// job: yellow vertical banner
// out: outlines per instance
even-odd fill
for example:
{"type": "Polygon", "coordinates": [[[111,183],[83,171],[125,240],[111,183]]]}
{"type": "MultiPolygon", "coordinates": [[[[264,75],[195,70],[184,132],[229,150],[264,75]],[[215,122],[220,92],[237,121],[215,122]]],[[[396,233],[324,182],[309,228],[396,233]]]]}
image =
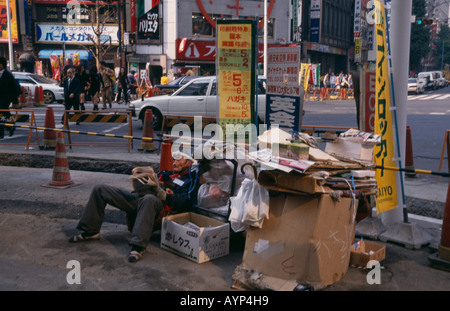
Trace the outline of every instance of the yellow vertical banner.
{"type": "MultiPolygon", "coordinates": [[[[395,167],[394,156],[395,158],[393,135],[393,125],[391,106],[391,101],[388,62],[388,49],[386,41],[386,25],[384,5],[378,0],[375,3],[376,9],[375,13],[377,54],[376,61],[376,94],[375,117],[375,124],[374,133],[381,136],[381,143],[375,146],[374,151],[374,160],[377,166],[384,167],[395,167]]],[[[377,214],[396,208],[397,204],[397,195],[396,172],[392,170],[376,169],[376,177],[378,189],[376,202],[377,208],[377,214]]]]}
{"type": "Polygon", "coordinates": [[[301,85],[303,84],[305,92],[307,90],[309,82],[310,70],[310,64],[305,63],[301,63],[300,75],[299,80],[299,85],[301,85]]]}

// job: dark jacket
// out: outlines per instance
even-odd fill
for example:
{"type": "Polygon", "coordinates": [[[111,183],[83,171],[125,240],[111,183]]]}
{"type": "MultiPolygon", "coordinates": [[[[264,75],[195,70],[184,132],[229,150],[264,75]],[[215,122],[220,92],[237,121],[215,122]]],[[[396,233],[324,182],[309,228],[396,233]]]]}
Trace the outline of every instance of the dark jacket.
{"type": "Polygon", "coordinates": [[[200,185],[198,176],[196,171],[191,171],[191,173],[183,176],[177,174],[170,176],[172,180],[171,184],[171,188],[175,194],[168,194],[166,197],[166,201],[168,205],[172,207],[175,211],[180,212],[192,211],[194,204],[196,204],[198,191],[200,185]],[[176,179],[180,181],[174,180],[176,179]]]}
{"type": "Polygon", "coordinates": [[[9,109],[11,102],[13,102],[15,97],[17,97],[14,77],[11,72],[7,69],[5,69],[0,79],[0,109],[9,109]]]}
{"type": "Polygon", "coordinates": [[[79,101],[79,95],[81,91],[81,83],[78,77],[74,76],[69,87],[68,83],[69,79],[67,77],[64,83],[64,97],[66,102],[74,103],[78,103],[79,101]],[[74,97],[71,99],[69,98],[70,94],[74,94],[74,97]]]}

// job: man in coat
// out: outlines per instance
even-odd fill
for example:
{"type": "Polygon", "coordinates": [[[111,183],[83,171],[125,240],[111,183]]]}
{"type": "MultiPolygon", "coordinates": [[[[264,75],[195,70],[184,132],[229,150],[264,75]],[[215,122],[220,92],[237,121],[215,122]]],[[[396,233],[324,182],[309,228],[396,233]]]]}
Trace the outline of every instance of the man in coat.
{"type": "MultiPolygon", "coordinates": [[[[7,62],[5,57],[0,57],[0,109],[9,109],[11,102],[14,102],[14,98],[18,96],[16,93],[15,82],[14,76],[12,74],[7,68],[7,62]]],[[[4,137],[4,130],[5,126],[1,123],[4,123],[10,116],[10,112],[8,111],[6,112],[1,112],[0,120],[0,139],[4,137]]]]}
{"type": "MultiPolygon", "coordinates": [[[[67,69],[67,77],[64,82],[64,90],[65,110],[71,110],[73,107],[73,110],[79,110],[79,106],[80,104],[79,100],[79,96],[81,89],[81,83],[79,79],[75,74],[75,70],[72,66],[67,69]]],[[[60,123],[64,124],[64,114],[60,123]]]]}

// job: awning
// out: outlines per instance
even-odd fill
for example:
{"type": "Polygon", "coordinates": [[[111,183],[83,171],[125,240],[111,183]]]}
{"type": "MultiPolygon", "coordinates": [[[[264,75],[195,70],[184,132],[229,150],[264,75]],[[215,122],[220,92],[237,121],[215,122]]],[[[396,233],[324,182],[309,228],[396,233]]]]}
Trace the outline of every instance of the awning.
{"type": "MultiPolygon", "coordinates": [[[[66,58],[70,58],[71,54],[78,53],[79,53],[79,55],[80,59],[85,60],[89,59],[90,60],[94,59],[92,53],[88,51],[84,50],[65,50],[65,54],[66,58]]],[[[49,59],[51,55],[55,55],[60,56],[58,55],[63,55],[63,50],[41,50],[39,53],[39,58],[44,59],[49,59]]]]}
{"type": "Polygon", "coordinates": [[[32,54],[28,53],[23,53],[19,58],[19,62],[26,62],[33,63],[35,62],[35,58],[32,54]]]}

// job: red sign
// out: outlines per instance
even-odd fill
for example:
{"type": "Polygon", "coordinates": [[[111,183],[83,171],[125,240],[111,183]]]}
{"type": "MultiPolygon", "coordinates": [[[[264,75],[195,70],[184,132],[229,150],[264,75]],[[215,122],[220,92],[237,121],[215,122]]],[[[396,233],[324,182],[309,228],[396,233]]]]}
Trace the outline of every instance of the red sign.
{"type": "Polygon", "coordinates": [[[364,113],[363,119],[364,125],[361,131],[370,132],[374,132],[375,122],[375,102],[376,97],[375,94],[376,76],[375,72],[366,71],[361,73],[364,75],[364,83],[363,102],[360,104],[364,105],[363,109],[364,113]]]}
{"type": "MultiPolygon", "coordinates": [[[[216,41],[212,41],[190,40],[186,38],[176,39],[176,57],[178,61],[182,60],[199,61],[208,61],[215,62],[217,53],[216,45],[216,41]]],[[[263,62],[264,58],[264,44],[262,43],[258,45],[258,62],[263,62]]],[[[287,46],[292,47],[297,45],[295,44],[285,45],[277,44],[268,44],[268,47],[285,47],[287,46]]]]}

